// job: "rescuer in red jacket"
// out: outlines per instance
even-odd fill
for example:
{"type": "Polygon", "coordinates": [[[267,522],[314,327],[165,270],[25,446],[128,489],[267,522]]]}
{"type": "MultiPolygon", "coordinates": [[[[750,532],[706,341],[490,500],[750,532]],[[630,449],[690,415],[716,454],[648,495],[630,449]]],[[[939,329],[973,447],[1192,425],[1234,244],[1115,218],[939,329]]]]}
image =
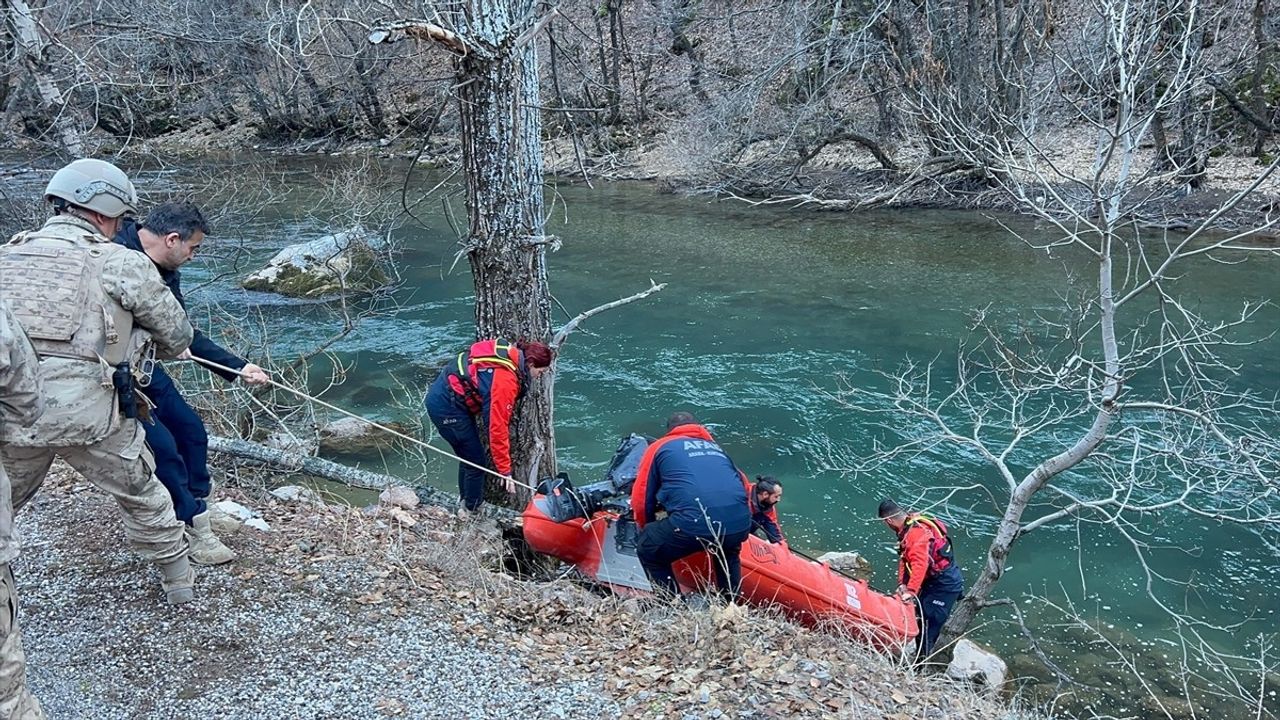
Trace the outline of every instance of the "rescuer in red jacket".
{"type": "Polygon", "coordinates": [[[879,506],[879,516],[897,535],[899,542],[899,586],[896,594],[905,601],[917,601],[924,632],[920,636],[919,658],[928,658],[951,611],[954,603],[964,592],[964,579],[956,562],[946,526],[938,519],[916,512],[907,512],[891,499],[884,499],[879,506]]]}
{"type": "MultiPolygon", "coordinates": [[[[444,367],[425,398],[426,411],[442,438],[449,444],[457,456],[472,463],[491,468],[507,478],[506,490],[514,493],[514,485],[509,479],[512,472],[510,453],[512,422],[531,379],[551,364],[553,352],[546,344],[535,342],[506,343],[488,338],[475,343],[444,367]],[[483,425],[485,437],[480,434],[483,425]]],[[[483,502],[485,471],[460,462],[458,472],[459,490],[466,511],[475,512],[483,502]]]]}

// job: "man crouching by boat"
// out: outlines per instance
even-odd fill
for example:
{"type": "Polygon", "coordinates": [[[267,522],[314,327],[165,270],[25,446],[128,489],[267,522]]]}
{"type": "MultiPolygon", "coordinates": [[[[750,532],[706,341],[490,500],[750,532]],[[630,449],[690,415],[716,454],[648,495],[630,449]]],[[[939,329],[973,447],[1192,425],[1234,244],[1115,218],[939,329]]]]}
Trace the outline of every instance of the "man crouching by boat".
{"type": "Polygon", "coordinates": [[[782,496],[782,485],[772,476],[757,476],[757,482],[752,485],[748,494],[752,516],[752,533],[763,532],[766,539],[773,544],[784,543],[784,538],[778,522],[776,507],[782,496]]]}
{"type": "Polygon", "coordinates": [[[676,412],[667,420],[667,434],[650,445],[641,459],[630,501],[640,533],[637,546],[637,555],[657,594],[675,598],[680,592],[671,567],[675,561],[704,550],[711,555],[718,589],[728,599],[736,599],[741,577],[739,552],[753,525],[747,499],[745,478],[707,430],[688,412],[676,412]],[[668,515],[659,521],[656,517],[658,509],[664,509],[668,515]]]}

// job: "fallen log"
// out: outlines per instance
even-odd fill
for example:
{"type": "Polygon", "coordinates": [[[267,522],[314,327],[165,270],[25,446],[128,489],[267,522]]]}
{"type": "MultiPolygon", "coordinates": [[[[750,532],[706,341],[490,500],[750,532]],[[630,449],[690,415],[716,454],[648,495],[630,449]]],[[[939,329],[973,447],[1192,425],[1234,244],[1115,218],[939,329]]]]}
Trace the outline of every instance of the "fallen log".
{"type": "MultiPolygon", "coordinates": [[[[462,505],[460,499],[452,494],[434,487],[409,481],[398,477],[371,472],[315,457],[291,453],[240,439],[209,436],[209,451],[233,458],[236,463],[260,467],[270,467],[290,473],[299,473],[361,489],[380,491],[394,485],[410,486],[424,503],[456,509],[462,505]]],[[[485,516],[513,522],[517,514],[512,509],[486,504],[480,511],[485,516]]]]}

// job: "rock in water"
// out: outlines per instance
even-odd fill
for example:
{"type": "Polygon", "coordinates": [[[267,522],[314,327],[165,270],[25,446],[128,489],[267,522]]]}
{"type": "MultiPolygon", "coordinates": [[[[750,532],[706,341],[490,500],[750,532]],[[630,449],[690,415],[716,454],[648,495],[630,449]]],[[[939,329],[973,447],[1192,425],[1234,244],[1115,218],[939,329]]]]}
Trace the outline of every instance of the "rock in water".
{"type": "MultiPolygon", "coordinates": [[[[343,418],[329,423],[321,427],[318,434],[321,449],[333,452],[355,452],[388,448],[394,445],[397,440],[395,436],[373,426],[370,422],[356,418],[343,418]]],[[[402,424],[391,422],[379,423],[406,435],[410,434],[407,427],[402,424]]]]}
{"type": "Polygon", "coordinates": [[[870,574],[871,564],[857,552],[834,551],[825,553],[816,559],[820,562],[826,564],[834,570],[841,571],[860,578],[867,578],[870,574]]]}
{"type": "Polygon", "coordinates": [[[953,658],[947,669],[947,675],[953,679],[969,681],[981,686],[993,693],[999,692],[1003,686],[1008,672],[1006,663],[993,651],[967,639],[961,639],[956,644],[953,651],[953,658]]]}
{"type": "Polygon", "coordinates": [[[246,289],[278,293],[289,297],[314,298],[337,294],[344,291],[366,294],[385,286],[390,280],[379,263],[378,252],[384,245],[378,238],[371,236],[362,228],[357,227],[343,232],[325,236],[312,241],[288,246],[278,252],[266,266],[247,277],[241,284],[246,289]]]}

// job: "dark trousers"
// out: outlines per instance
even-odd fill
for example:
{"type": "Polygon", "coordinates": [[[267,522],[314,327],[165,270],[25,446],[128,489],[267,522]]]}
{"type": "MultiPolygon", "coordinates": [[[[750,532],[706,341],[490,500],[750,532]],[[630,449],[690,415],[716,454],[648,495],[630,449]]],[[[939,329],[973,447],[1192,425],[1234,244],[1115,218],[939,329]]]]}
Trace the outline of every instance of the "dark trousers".
{"type": "Polygon", "coordinates": [[[727,599],[736,599],[741,581],[740,550],[750,531],[715,537],[702,537],[691,535],[677,528],[669,517],[645,525],[640,533],[637,544],[637,556],[652,584],[656,594],[674,596],[679,594],[678,584],[673,573],[672,564],[680,559],[704,550],[711,556],[717,587],[727,599]]]}
{"type": "Polygon", "coordinates": [[[208,436],[202,420],[166,376],[162,381],[154,383],[143,391],[155,406],[151,411],[151,421],[143,423],[147,443],[155,457],[156,465],[155,473],[172,498],[175,516],[190,525],[193,517],[206,511],[206,501],[211,489],[210,477],[207,466],[208,436]]]}
{"type": "MultiPolygon", "coordinates": [[[[456,456],[485,467],[490,466],[489,455],[480,435],[476,420],[457,396],[447,384],[446,377],[443,373],[431,387],[425,399],[427,413],[440,435],[450,446],[456,456]]],[[[466,508],[473,511],[479,508],[483,502],[485,479],[485,471],[459,462],[458,471],[459,493],[466,508]]]]}
{"type": "Polygon", "coordinates": [[[952,582],[942,583],[926,581],[917,597],[919,613],[922,624],[922,631],[918,658],[927,659],[932,652],[939,636],[940,632],[950,615],[954,604],[963,593],[963,585],[952,582]]]}

